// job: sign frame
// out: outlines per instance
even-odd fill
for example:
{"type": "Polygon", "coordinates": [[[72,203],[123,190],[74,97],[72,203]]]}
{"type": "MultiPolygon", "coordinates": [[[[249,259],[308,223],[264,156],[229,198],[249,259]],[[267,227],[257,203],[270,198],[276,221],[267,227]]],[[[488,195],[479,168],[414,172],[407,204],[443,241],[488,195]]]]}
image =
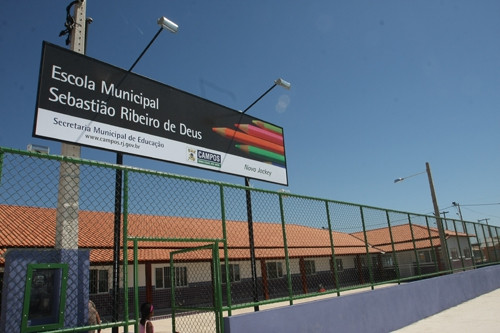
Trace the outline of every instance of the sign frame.
{"type": "Polygon", "coordinates": [[[180,164],[288,186],[283,128],[216,103],[89,57],[44,41],[43,43],[33,132],[33,136],[180,164]]]}

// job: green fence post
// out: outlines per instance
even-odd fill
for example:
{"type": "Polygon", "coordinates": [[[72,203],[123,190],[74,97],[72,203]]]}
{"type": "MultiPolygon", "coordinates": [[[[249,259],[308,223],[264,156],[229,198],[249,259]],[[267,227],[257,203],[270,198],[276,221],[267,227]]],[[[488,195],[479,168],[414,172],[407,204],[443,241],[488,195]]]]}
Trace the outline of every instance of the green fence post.
{"type": "Polygon", "coordinates": [[[222,299],[222,288],[221,277],[219,251],[219,242],[216,241],[213,246],[212,250],[212,254],[214,265],[214,269],[213,273],[214,279],[214,293],[216,325],[216,332],[224,332],[223,317],[222,306],[223,308],[222,299]]]}
{"type": "Polygon", "coordinates": [[[475,236],[476,236],[476,241],[478,245],[481,262],[480,266],[481,265],[484,263],[484,259],[483,254],[481,248],[481,243],[480,238],[479,238],[477,229],[476,224],[478,223],[473,223],[475,236]]]}
{"type": "MultiPolygon", "coordinates": [[[[229,271],[229,262],[227,242],[227,230],[225,210],[225,202],[224,189],[223,185],[219,185],[220,191],[221,213],[222,227],[224,243],[224,254],[225,272],[220,272],[226,276],[226,288],[227,298],[228,316],[232,316],[232,312],[231,305],[232,307],[231,287],[229,271]]],[[[219,263],[219,269],[220,267],[220,261],[219,263]]]]}
{"type": "MultiPolygon", "coordinates": [[[[495,230],[497,242],[499,241],[497,240],[500,240],[498,233],[498,228],[496,227],[493,229],[495,230]]],[[[496,245],[495,247],[494,245],[495,251],[496,254],[497,249],[496,245]]],[[[498,263],[498,260],[497,261],[498,263]]]]}
{"type": "Polygon", "coordinates": [[[138,240],[134,238],[133,242],[134,270],[133,268],[134,274],[134,305],[135,321],[134,328],[135,332],[139,332],[139,320],[140,316],[139,311],[139,285],[138,280],[139,282],[138,253],[138,240]]]}
{"type": "Polygon", "coordinates": [[[124,315],[125,323],[124,332],[128,332],[129,320],[129,307],[128,272],[128,192],[128,170],[125,169],[123,172],[124,179],[123,177],[123,237],[122,235],[123,243],[123,273],[124,279],[123,283],[124,295],[124,315]]]}
{"type": "Polygon", "coordinates": [[[174,260],[173,255],[174,257],[174,252],[170,252],[170,273],[171,293],[171,307],[172,315],[171,313],[172,325],[172,332],[176,332],[175,317],[176,308],[175,301],[175,275],[174,260]]]}
{"type": "Polygon", "coordinates": [[[462,270],[466,271],[465,270],[465,266],[462,254],[462,251],[459,238],[458,235],[458,231],[456,225],[456,220],[453,220],[452,219],[455,232],[456,239],[458,248],[459,256],[461,260],[462,268],[462,270]]]}
{"type": "Polygon", "coordinates": [[[359,205],[360,211],[360,215],[362,223],[364,237],[365,243],[365,247],[366,251],[368,268],[371,287],[372,291],[374,288],[374,280],[372,263],[371,256],[369,249],[369,247],[366,230],[365,220],[364,216],[363,207],[359,205]]]}
{"type": "Polygon", "coordinates": [[[392,255],[395,269],[396,276],[398,283],[399,285],[400,283],[400,272],[396,253],[392,231],[392,228],[390,220],[389,211],[386,210],[386,216],[390,238],[392,251],[392,255]]]}
{"type": "Polygon", "coordinates": [[[337,296],[340,296],[340,285],[338,276],[338,272],[336,262],[335,254],[333,237],[332,232],[331,218],[328,201],[325,201],[325,206],[326,210],[330,241],[332,266],[334,273],[334,281],[337,291],[337,296]]]}
{"type": "Polygon", "coordinates": [[[485,243],[486,255],[487,259],[486,257],[488,263],[491,263],[492,261],[490,257],[489,244],[488,240],[487,242],[487,237],[486,233],[484,229],[484,225],[482,224],[480,224],[483,234],[484,241],[485,243]]]}
{"type": "Polygon", "coordinates": [[[425,216],[426,225],[430,242],[431,247],[434,253],[434,257],[433,258],[435,269],[438,274],[439,271],[439,267],[437,257],[438,259],[437,248],[434,246],[430,228],[428,218],[429,217],[425,216]]]}
{"type": "Polygon", "coordinates": [[[494,240],[493,235],[491,231],[491,226],[487,225],[486,226],[488,230],[488,234],[489,233],[492,244],[492,248],[494,253],[495,258],[495,262],[498,262],[497,250],[496,249],[494,240]]]}
{"type": "Polygon", "coordinates": [[[287,275],[288,290],[289,296],[289,301],[290,305],[293,305],[293,294],[292,281],[290,271],[289,255],[288,250],[287,242],[286,227],[284,213],[284,208],[283,204],[282,193],[278,194],[279,198],[280,210],[282,226],[283,241],[284,245],[285,256],[285,260],[287,275]]]}
{"type": "Polygon", "coordinates": [[[416,245],[415,240],[411,218],[410,214],[407,214],[408,220],[409,225],[411,233],[413,247],[415,258],[416,258],[417,270],[419,278],[421,278],[422,273],[421,272],[420,262],[419,259],[416,245]]]}
{"type": "Polygon", "coordinates": [[[476,267],[474,258],[473,253],[472,246],[470,238],[467,227],[467,223],[465,222],[463,222],[464,231],[467,236],[468,245],[469,247],[472,264],[472,267],[476,267]]]}

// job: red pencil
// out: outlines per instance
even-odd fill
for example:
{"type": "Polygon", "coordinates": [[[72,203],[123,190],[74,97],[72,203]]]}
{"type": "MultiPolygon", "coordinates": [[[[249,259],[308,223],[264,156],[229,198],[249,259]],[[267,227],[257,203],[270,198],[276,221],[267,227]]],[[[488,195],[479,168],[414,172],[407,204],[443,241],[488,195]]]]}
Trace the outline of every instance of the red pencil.
{"type": "Polygon", "coordinates": [[[252,123],[261,128],[269,130],[279,134],[281,134],[283,133],[282,129],[278,127],[264,122],[259,120],[252,120],[252,123]]]}
{"type": "Polygon", "coordinates": [[[245,133],[239,132],[232,129],[218,127],[220,128],[212,128],[213,131],[222,136],[235,141],[246,144],[251,145],[281,154],[284,154],[284,147],[268,141],[249,135],[245,133]]]}
{"type": "Polygon", "coordinates": [[[266,129],[251,125],[247,124],[235,124],[235,126],[244,132],[252,136],[254,136],[265,140],[283,146],[283,136],[275,132],[270,131],[266,129]]]}

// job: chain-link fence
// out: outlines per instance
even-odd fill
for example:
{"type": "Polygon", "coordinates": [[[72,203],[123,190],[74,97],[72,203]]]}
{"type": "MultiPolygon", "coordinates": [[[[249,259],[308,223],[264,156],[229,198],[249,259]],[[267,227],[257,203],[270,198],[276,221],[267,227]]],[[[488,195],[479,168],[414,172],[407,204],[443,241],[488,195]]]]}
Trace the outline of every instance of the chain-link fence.
{"type": "Polygon", "coordinates": [[[94,301],[103,322],[102,327],[123,326],[132,331],[142,315],[138,309],[143,302],[154,304],[154,318],[168,318],[173,330],[185,332],[223,332],[222,315],[232,315],[241,309],[255,309],[279,302],[290,304],[301,298],[339,295],[347,290],[408,281],[460,271],[498,263],[500,258],[498,228],[482,224],[389,210],[280,192],[275,192],[121,166],[2,148],[0,152],[0,275],[3,281],[1,310],[2,322],[15,322],[12,331],[74,330],[88,330],[88,299],[94,301]],[[448,253],[442,252],[444,238],[448,253]]]}

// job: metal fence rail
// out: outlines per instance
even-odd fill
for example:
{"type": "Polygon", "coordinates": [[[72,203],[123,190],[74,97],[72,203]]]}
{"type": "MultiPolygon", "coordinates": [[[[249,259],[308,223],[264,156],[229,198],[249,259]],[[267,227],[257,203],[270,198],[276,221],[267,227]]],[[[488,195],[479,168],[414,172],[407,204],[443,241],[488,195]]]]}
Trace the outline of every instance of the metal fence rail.
{"type": "MultiPolygon", "coordinates": [[[[64,262],[79,271],[78,289],[65,300],[64,319],[56,332],[78,327],[85,331],[87,311],[82,305],[89,298],[95,303],[106,326],[134,326],[140,318],[138,308],[143,301],[154,304],[155,316],[172,318],[173,328],[182,327],[182,332],[223,331],[221,314],[232,315],[235,310],[283,301],[293,304],[296,300],[328,293],[339,295],[347,290],[392,283],[399,283],[499,263],[499,227],[451,219],[442,220],[449,253],[442,253],[436,217],[279,192],[269,191],[134,168],[4,148],[0,148],[0,273],[3,281],[1,310],[3,318],[23,315],[23,305],[35,324],[46,309],[42,298],[21,299],[20,304],[11,304],[12,294],[19,290],[23,296],[26,284],[26,265],[35,263],[64,262]],[[116,170],[123,171],[120,213],[115,213],[116,195],[116,170]],[[51,259],[34,253],[52,250],[77,253],[51,259]],[[17,253],[25,266],[8,265],[16,250],[34,250],[17,253]],[[75,170],[71,183],[63,181],[68,164],[75,170]],[[119,244],[115,237],[117,229],[120,234],[119,244]]],[[[47,288],[41,285],[32,287],[40,292],[47,288]]],[[[37,273],[40,277],[48,272],[42,270],[37,273]]]]}

